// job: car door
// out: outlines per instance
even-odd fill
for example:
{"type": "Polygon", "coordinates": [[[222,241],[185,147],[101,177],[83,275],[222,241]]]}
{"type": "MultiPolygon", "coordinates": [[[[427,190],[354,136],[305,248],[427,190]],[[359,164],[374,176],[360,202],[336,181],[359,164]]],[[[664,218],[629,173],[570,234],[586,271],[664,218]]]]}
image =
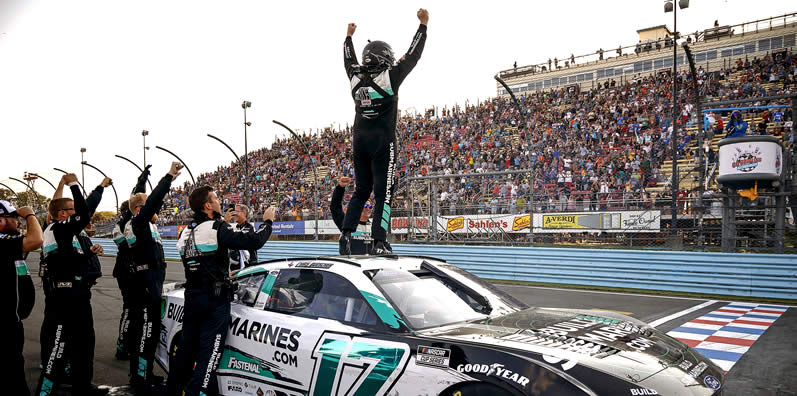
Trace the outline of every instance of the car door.
{"type": "Polygon", "coordinates": [[[248,285],[249,291],[238,291],[243,296],[232,305],[230,329],[225,350],[221,358],[218,372],[221,393],[227,395],[383,395],[391,388],[406,364],[410,354],[408,344],[368,336],[385,332],[384,327],[376,314],[352,283],[341,276],[322,268],[289,268],[268,273],[259,285],[248,285]]]}

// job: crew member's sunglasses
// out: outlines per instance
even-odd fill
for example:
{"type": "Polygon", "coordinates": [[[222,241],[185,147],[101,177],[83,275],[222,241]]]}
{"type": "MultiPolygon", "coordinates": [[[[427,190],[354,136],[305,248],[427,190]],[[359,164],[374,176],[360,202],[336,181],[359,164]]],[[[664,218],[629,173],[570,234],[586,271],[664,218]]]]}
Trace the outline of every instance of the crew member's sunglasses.
{"type": "Polygon", "coordinates": [[[369,204],[365,204],[364,208],[367,209],[372,209],[373,207],[373,206],[369,204]]]}

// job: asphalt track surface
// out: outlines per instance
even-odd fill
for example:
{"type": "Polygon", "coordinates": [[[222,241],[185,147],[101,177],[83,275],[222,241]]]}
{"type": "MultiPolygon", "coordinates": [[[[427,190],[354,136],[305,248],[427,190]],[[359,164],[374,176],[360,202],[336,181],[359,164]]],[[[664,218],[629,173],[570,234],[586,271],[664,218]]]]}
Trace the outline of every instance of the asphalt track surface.
{"type": "MultiPolygon", "coordinates": [[[[672,319],[658,325],[657,328],[666,332],[678,327],[687,322],[726,305],[728,301],[718,301],[707,304],[707,300],[701,299],[606,292],[510,285],[498,286],[531,306],[607,310],[623,313],[647,322],[651,322],[673,315],[672,319]],[[706,305],[701,308],[682,315],[679,313],[702,304],[706,305]]],[[[797,395],[797,307],[792,307],[776,320],[728,372],[723,387],[726,395],[797,395]]],[[[93,289],[92,303],[96,336],[94,371],[94,383],[113,387],[111,395],[127,395],[128,361],[118,361],[114,357],[122,300],[114,278],[110,276],[114,261],[113,257],[103,257],[101,261],[104,275],[93,289]]],[[[24,353],[27,379],[31,392],[35,389],[40,372],[40,327],[43,319],[44,299],[38,274],[38,254],[32,254],[27,261],[37,289],[36,304],[29,318],[24,321],[25,335],[24,353]]],[[[184,280],[182,265],[177,262],[168,262],[166,282],[179,282],[184,280]]],[[[58,394],[69,395],[69,388],[64,388],[58,394]]]]}

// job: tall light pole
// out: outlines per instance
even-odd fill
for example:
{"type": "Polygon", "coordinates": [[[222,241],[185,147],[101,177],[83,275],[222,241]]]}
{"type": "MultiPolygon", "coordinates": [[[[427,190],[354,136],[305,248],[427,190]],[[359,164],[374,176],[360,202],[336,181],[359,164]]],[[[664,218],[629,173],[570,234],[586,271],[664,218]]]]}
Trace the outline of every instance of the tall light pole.
{"type": "Polygon", "coordinates": [[[146,151],[150,148],[146,146],[146,135],[147,137],[149,133],[150,132],[146,130],[142,130],[141,134],[143,138],[143,160],[144,158],[143,167],[145,168],[147,164],[146,159],[146,151]]]}
{"type": "MultiPolygon", "coordinates": [[[[111,186],[115,196],[117,214],[119,213],[119,209],[120,205],[119,204],[118,195],[114,185],[112,183],[111,186]]],[[[107,178],[108,176],[101,170],[95,166],[90,164],[85,161],[84,160],[83,164],[92,168],[99,172],[102,176],[107,178]]]]}
{"type": "MultiPolygon", "coordinates": [[[[126,161],[131,164],[138,169],[139,172],[143,172],[143,169],[139,166],[133,161],[128,158],[125,157],[120,155],[115,155],[115,157],[122,159],[126,161]]],[[[146,179],[151,191],[153,189],[149,179],[146,179]]]]}
{"type": "MultiPolygon", "coordinates": [[[[85,171],[84,166],[85,162],[84,157],[84,153],[86,152],[86,148],[80,148],[81,156],[81,174],[82,172],[81,181],[84,186],[85,184],[85,171]]],[[[83,194],[85,198],[86,194],[85,190],[84,189],[83,194]]]]}
{"type": "Polygon", "coordinates": [[[247,154],[248,152],[248,147],[247,130],[248,126],[251,126],[251,122],[247,122],[247,108],[251,108],[251,102],[247,101],[243,101],[241,105],[244,111],[244,125],[245,149],[243,157],[245,166],[244,183],[244,195],[243,197],[248,207],[250,203],[247,201],[248,191],[248,182],[247,180],[249,175],[247,154]]]}
{"type": "Polygon", "coordinates": [[[665,13],[669,12],[673,12],[674,21],[673,24],[673,41],[672,39],[673,53],[672,88],[672,128],[671,137],[672,165],[671,188],[672,199],[671,202],[671,209],[672,215],[670,228],[672,236],[677,234],[677,204],[678,182],[678,166],[677,162],[678,158],[677,129],[678,110],[677,97],[677,40],[679,36],[677,30],[677,8],[688,8],[689,4],[689,0],[678,0],[678,7],[675,7],[674,0],[665,0],[665,13]]]}
{"type": "Polygon", "coordinates": [[[192,180],[192,184],[196,186],[196,181],[190,169],[182,159],[173,152],[163,147],[159,146],[156,145],[155,148],[159,149],[166,152],[176,158],[185,168],[188,172],[192,180]]]}

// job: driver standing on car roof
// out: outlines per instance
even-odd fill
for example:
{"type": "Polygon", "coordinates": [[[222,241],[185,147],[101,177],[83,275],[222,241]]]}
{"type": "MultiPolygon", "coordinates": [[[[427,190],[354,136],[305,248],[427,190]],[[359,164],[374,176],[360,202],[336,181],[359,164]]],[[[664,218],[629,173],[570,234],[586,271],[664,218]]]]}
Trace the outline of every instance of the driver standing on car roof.
{"type": "Polygon", "coordinates": [[[216,370],[220,357],[224,346],[230,318],[230,304],[235,290],[229,276],[229,249],[247,250],[261,248],[270,237],[276,213],[275,207],[268,207],[263,216],[263,222],[257,231],[251,230],[234,231],[229,223],[222,220],[220,201],[208,185],[194,189],[189,198],[189,204],[194,213],[192,221],[183,231],[178,240],[177,246],[185,269],[185,305],[182,338],[179,342],[176,355],[167,380],[167,395],[203,395],[216,394],[217,388],[216,370]],[[195,361],[194,372],[190,374],[195,361]]]}
{"type": "MultiPolygon", "coordinates": [[[[372,251],[373,241],[371,237],[371,226],[369,220],[372,213],[372,205],[366,203],[361,213],[357,229],[351,233],[350,251],[351,255],[367,255],[372,251]]],[[[339,230],[343,231],[343,222],[345,216],[342,203],[346,187],[351,184],[352,177],[341,176],[338,181],[331,198],[330,209],[333,220],[339,230]]],[[[392,248],[386,240],[385,244],[392,252],[392,248]]]]}

